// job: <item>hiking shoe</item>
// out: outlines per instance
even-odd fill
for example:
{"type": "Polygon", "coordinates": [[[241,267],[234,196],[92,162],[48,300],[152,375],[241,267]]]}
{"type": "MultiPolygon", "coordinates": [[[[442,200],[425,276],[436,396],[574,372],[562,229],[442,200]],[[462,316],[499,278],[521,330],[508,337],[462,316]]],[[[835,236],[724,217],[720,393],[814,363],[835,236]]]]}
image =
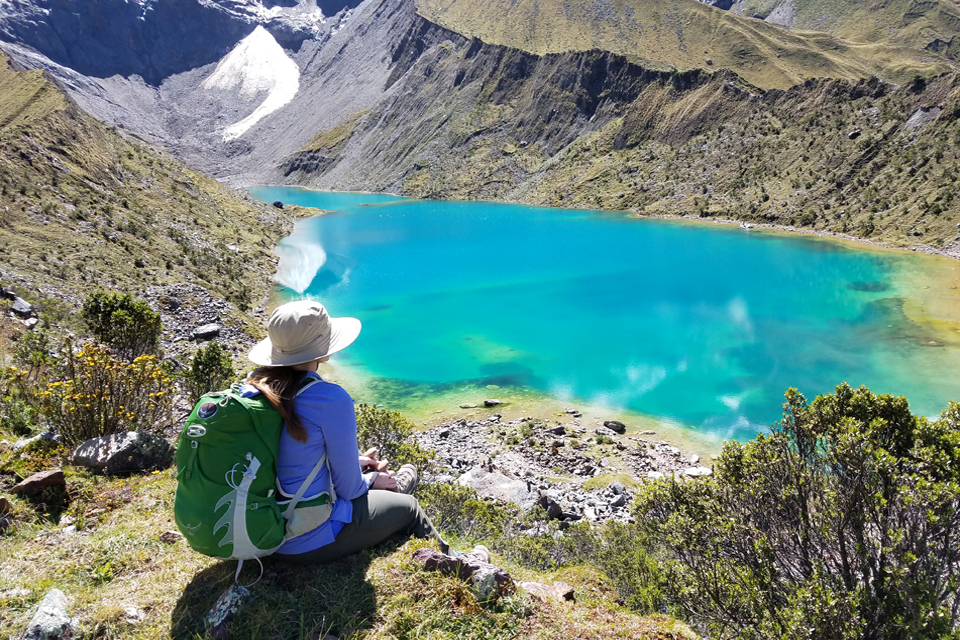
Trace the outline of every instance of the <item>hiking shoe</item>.
{"type": "Polygon", "coordinates": [[[476,545],[470,552],[465,554],[459,552],[455,552],[456,556],[465,559],[473,560],[488,564],[490,563],[491,559],[490,553],[486,547],[482,545],[476,545]]]}
{"type": "Polygon", "coordinates": [[[410,464],[404,464],[400,468],[396,473],[395,478],[397,482],[397,492],[404,494],[412,494],[418,484],[418,474],[415,467],[410,464]]]}

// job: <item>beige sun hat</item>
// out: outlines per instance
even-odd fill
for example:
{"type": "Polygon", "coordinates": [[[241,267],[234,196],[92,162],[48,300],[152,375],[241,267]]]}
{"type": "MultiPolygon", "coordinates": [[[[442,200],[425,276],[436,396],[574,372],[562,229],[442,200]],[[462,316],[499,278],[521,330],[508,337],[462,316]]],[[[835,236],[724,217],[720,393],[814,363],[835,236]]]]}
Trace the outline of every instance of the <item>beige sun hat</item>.
{"type": "Polygon", "coordinates": [[[309,362],[336,353],[351,344],[359,335],[361,328],[360,320],[350,317],[331,318],[324,306],[317,301],[301,300],[280,305],[272,314],[267,325],[268,337],[253,347],[248,356],[253,363],[268,366],[290,366],[309,362]]]}

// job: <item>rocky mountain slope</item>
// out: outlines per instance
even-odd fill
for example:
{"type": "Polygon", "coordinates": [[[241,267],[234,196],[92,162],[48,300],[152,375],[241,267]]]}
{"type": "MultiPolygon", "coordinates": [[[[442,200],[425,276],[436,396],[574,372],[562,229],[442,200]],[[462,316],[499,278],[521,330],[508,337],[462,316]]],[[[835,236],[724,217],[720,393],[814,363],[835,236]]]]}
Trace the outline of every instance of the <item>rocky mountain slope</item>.
{"type": "Polygon", "coordinates": [[[7,57],[0,57],[0,280],[44,307],[50,319],[67,313],[86,293],[102,287],[141,294],[175,286],[203,297],[225,298],[222,321],[242,328],[252,321],[240,311],[261,304],[272,278],[275,261],[271,249],[293,225],[287,213],[236,196],[222,185],[128,135],[101,124],[81,111],[43,72],[18,70],[7,57]]]}
{"type": "Polygon", "coordinates": [[[723,68],[732,70],[752,84],[762,88],[786,88],[812,77],[857,78],[875,75],[898,83],[916,72],[937,73],[955,66],[956,52],[950,44],[960,25],[960,9],[947,0],[933,0],[923,3],[901,0],[866,5],[851,2],[831,3],[787,0],[764,12],[769,21],[754,20],[742,0],[728,13],[694,0],[675,0],[669,4],[652,0],[614,0],[603,2],[544,0],[499,1],[481,4],[470,0],[418,0],[420,14],[435,23],[463,35],[541,55],[597,49],[619,54],[644,66],[659,69],[723,68]],[[789,30],[779,26],[792,21],[788,26],[820,32],[789,30]],[[787,13],[800,19],[776,18],[787,13]]]}
{"type": "MultiPolygon", "coordinates": [[[[100,119],[167,148],[193,166],[231,184],[282,182],[329,189],[384,190],[424,197],[489,198],[537,204],[636,210],[648,213],[728,218],[841,233],[907,246],[923,245],[952,252],[960,210],[952,185],[957,169],[957,76],[948,49],[933,51],[959,34],[955,5],[938,0],[915,6],[899,1],[856,8],[837,3],[836,31],[860,41],[842,41],[829,34],[795,31],[688,0],[670,6],[636,0],[593,6],[514,3],[507,6],[428,0],[369,0],[329,18],[306,0],[288,8],[238,2],[204,3],[204,9],[229,17],[242,37],[219,60],[210,52],[153,85],[137,75],[97,77],[55,62],[53,53],[31,49],[23,40],[2,45],[23,65],[51,72],[80,106],[100,119]],[[808,75],[835,76],[777,89],[808,75]],[[309,38],[304,16],[316,17],[309,38]],[[671,62],[675,48],[690,59],[671,62]],[[725,49],[744,64],[727,63],[725,49]],[[670,67],[703,66],[681,73],[670,67]],[[914,78],[918,70],[941,75],[914,78]],[[852,24],[873,24],[854,33],[852,24]]],[[[814,5],[797,3],[798,17],[813,15],[814,5]]]]}
{"type": "Polygon", "coordinates": [[[812,80],[786,91],[761,91],[729,73],[655,72],[611,54],[597,51],[540,56],[468,40],[436,26],[413,21],[418,25],[395,55],[397,82],[379,103],[344,118],[341,124],[320,134],[285,163],[274,179],[325,188],[393,191],[420,197],[493,199],[550,205],[639,210],[649,213],[730,218],[843,233],[910,246],[924,244],[955,252],[960,205],[954,198],[960,135],[960,76],[953,74],[897,87],[877,80],[812,80]]]}

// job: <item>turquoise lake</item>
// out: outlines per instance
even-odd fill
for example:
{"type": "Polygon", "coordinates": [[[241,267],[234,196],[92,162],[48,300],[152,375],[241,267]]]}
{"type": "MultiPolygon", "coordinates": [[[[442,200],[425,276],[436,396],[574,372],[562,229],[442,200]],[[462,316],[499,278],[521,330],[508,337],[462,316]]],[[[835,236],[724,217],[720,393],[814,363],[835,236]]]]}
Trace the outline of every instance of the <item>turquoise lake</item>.
{"type": "Polygon", "coordinates": [[[749,439],[780,418],[784,390],[795,386],[810,399],[844,381],[879,392],[907,395],[915,412],[935,416],[952,400],[960,400],[960,349],[952,323],[944,332],[911,320],[904,311],[911,290],[923,287],[914,277],[930,258],[902,252],[858,250],[843,244],[804,236],[767,233],[721,225],[695,225],[606,213],[475,202],[420,201],[356,194],[332,194],[285,187],[259,187],[250,190],[257,199],[341,210],[299,222],[294,233],[279,245],[281,294],[288,298],[307,296],[322,301],[334,315],[358,316],[364,324],[359,340],[338,358],[390,386],[394,396],[381,402],[402,408],[404,388],[443,390],[464,386],[530,390],[560,399],[644,414],[721,439],[749,439]]]}

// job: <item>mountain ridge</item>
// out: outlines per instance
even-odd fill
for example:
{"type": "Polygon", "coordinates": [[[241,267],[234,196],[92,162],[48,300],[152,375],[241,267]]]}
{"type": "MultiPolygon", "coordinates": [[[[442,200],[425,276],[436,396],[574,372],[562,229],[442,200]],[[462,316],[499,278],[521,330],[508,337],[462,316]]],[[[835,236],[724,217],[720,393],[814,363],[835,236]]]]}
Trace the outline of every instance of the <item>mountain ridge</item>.
{"type": "MultiPolygon", "coordinates": [[[[631,61],[657,69],[728,68],[761,89],[786,88],[813,77],[864,78],[874,75],[900,83],[916,73],[934,75],[956,67],[956,54],[946,45],[942,52],[954,56],[952,60],[926,48],[932,37],[925,36],[925,30],[952,38],[960,27],[960,10],[943,0],[930,0],[937,10],[920,11],[913,19],[900,18],[909,27],[900,38],[883,38],[850,28],[817,32],[790,29],[723,10],[695,0],[674,0],[667,4],[645,0],[609,0],[603,3],[573,2],[569,0],[521,0],[478,4],[466,0],[418,0],[418,13],[429,20],[452,31],[493,44],[514,47],[537,55],[598,49],[625,56],[631,61]]],[[[908,4],[903,0],[891,0],[890,5],[908,4]]]]}

